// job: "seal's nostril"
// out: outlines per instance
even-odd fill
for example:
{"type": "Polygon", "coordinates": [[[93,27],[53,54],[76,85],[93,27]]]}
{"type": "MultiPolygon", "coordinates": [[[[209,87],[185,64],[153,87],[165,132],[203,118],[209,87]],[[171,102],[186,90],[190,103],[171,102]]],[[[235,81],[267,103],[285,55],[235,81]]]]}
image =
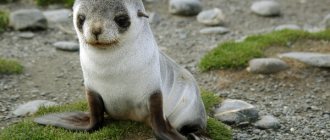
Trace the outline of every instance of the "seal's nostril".
{"type": "Polygon", "coordinates": [[[102,28],[100,27],[96,27],[92,29],[92,33],[95,37],[96,40],[98,40],[99,36],[102,32],[102,28]]]}

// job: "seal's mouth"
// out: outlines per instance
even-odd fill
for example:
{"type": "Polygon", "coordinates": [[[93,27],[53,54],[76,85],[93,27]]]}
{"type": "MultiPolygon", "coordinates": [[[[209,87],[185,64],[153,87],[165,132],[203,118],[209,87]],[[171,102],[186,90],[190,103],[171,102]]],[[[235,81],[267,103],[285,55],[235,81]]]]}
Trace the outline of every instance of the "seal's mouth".
{"type": "Polygon", "coordinates": [[[119,41],[117,40],[114,40],[105,42],[96,41],[92,41],[88,42],[88,40],[86,43],[91,46],[97,48],[104,48],[102,49],[107,48],[108,48],[113,46],[117,44],[118,44],[119,41]]]}

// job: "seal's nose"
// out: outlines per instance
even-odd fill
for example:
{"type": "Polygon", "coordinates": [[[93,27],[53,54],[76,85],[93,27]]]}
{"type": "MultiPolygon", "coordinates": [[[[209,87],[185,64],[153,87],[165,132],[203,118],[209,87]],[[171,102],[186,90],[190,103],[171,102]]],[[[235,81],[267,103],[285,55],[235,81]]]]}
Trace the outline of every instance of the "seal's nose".
{"type": "Polygon", "coordinates": [[[99,35],[102,34],[103,30],[102,29],[101,23],[100,22],[96,22],[93,26],[92,30],[92,34],[93,34],[96,40],[99,40],[99,35]]]}

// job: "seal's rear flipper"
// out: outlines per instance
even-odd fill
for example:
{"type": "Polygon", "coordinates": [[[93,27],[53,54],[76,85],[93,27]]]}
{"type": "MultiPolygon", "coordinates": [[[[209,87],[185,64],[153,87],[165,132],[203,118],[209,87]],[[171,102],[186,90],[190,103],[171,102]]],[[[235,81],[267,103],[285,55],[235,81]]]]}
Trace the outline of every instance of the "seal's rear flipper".
{"type": "Polygon", "coordinates": [[[58,113],[50,114],[40,117],[34,119],[34,122],[39,123],[37,124],[56,126],[54,127],[59,127],[74,131],[87,131],[89,132],[97,129],[101,127],[103,123],[104,119],[104,110],[105,112],[103,100],[99,94],[90,90],[86,89],[86,95],[89,107],[89,112],[91,113],[81,112],[70,112],[58,113]]]}
{"type": "Polygon", "coordinates": [[[69,130],[78,131],[89,131],[93,128],[92,127],[90,124],[90,118],[87,112],[65,112],[63,113],[50,114],[43,116],[39,117],[34,119],[34,122],[44,125],[50,125],[52,126],[64,128],[69,130]]]}

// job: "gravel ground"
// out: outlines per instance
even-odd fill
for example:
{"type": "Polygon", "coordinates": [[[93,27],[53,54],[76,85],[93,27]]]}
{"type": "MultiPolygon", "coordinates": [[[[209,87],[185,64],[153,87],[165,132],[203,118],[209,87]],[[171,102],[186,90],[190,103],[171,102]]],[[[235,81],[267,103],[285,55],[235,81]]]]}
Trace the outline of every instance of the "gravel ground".
{"type": "MultiPolygon", "coordinates": [[[[205,73],[198,72],[196,65],[204,53],[215,47],[217,43],[229,40],[239,39],[250,34],[265,32],[277,25],[293,23],[306,28],[320,27],[324,16],[330,13],[330,0],[278,0],[283,8],[281,17],[265,18],[254,15],[250,10],[250,6],[255,0],[213,0],[203,1],[204,10],[217,7],[223,10],[227,20],[226,26],[232,31],[225,35],[203,35],[198,32],[205,27],[198,23],[195,17],[179,17],[168,14],[167,0],[156,1],[146,4],[148,11],[155,13],[159,18],[159,22],[153,23],[152,27],[160,48],[182,65],[192,72],[201,86],[215,92],[224,97],[244,100],[256,106],[260,111],[260,115],[269,114],[276,116],[281,121],[281,128],[277,130],[260,130],[250,125],[244,126],[233,126],[234,134],[234,139],[280,139],[315,139],[319,140],[330,139],[330,89],[329,85],[330,79],[330,70],[301,66],[279,74],[265,76],[248,74],[244,71],[213,71],[205,73]]],[[[62,104],[84,99],[81,73],[78,52],[61,52],[50,46],[53,42],[66,40],[71,41],[76,39],[75,35],[66,34],[56,29],[49,29],[46,31],[36,32],[34,39],[28,40],[17,37],[21,32],[11,31],[0,34],[0,57],[15,58],[23,63],[25,70],[22,75],[0,75],[0,128],[4,129],[7,125],[22,119],[14,117],[11,113],[18,105],[31,100],[44,99],[55,101],[62,104]]],[[[13,10],[32,6],[25,4],[17,4],[13,5],[4,5],[0,7],[13,10]]],[[[330,47],[330,43],[325,43],[325,46],[330,47]]]]}

